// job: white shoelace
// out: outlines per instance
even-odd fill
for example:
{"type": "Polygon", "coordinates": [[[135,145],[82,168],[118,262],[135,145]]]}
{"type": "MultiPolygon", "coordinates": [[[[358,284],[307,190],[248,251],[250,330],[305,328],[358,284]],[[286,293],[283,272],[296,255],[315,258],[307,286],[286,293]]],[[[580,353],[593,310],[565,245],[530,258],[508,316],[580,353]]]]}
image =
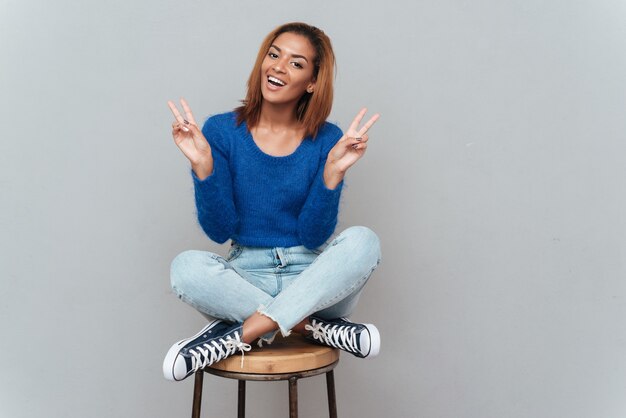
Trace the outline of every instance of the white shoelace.
{"type": "Polygon", "coordinates": [[[278,330],[276,331],[275,331],[269,339],[265,339],[261,338],[258,339],[257,344],[259,348],[263,348],[263,344],[271,345],[277,336],[280,331],[278,330]]]}
{"type": "Polygon", "coordinates": [[[225,340],[220,338],[218,342],[214,340],[204,344],[194,349],[190,349],[189,352],[192,356],[192,369],[195,371],[217,362],[233,354],[238,350],[241,351],[241,368],[243,368],[244,356],[244,352],[251,350],[251,345],[241,341],[238,333],[235,333],[235,338],[228,336],[225,340]]]}
{"type": "Polygon", "coordinates": [[[357,344],[357,337],[353,327],[349,326],[328,325],[324,325],[317,321],[314,326],[307,324],[305,326],[305,330],[311,331],[313,338],[329,346],[342,349],[354,353],[358,353],[359,351],[357,344]]]}

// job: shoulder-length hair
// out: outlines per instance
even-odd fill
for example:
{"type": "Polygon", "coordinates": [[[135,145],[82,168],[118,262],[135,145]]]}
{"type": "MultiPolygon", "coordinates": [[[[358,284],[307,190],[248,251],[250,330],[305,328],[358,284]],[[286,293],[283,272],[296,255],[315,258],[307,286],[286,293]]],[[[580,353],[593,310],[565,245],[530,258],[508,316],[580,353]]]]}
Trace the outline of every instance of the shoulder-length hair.
{"type": "Polygon", "coordinates": [[[316,51],[314,62],[313,78],[316,82],[314,93],[305,92],[298,102],[295,110],[297,120],[302,123],[306,135],[316,136],[320,127],[326,120],[332,110],[334,72],[335,68],[335,58],[330,39],[323,31],[313,26],[299,22],[293,22],[279,26],[267,35],[260,48],[253,68],[248,80],[246,97],[242,102],[242,106],[235,109],[237,116],[237,123],[241,124],[245,120],[249,129],[257,125],[260,117],[262,103],[263,99],[261,89],[262,78],[261,73],[261,65],[272,44],[279,35],[287,32],[301,35],[307,38],[316,51]]]}

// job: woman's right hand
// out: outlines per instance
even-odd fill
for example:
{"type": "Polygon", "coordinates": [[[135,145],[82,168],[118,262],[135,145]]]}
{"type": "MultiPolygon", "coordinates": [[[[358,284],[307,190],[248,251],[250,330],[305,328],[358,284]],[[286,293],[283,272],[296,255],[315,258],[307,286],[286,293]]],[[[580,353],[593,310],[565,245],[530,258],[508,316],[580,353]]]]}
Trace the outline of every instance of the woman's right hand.
{"type": "Polygon", "coordinates": [[[210,145],[198,127],[188,104],[183,97],[180,100],[186,117],[182,116],[174,102],[168,100],[168,106],[176,118],[172,125],[172,133],[175,143],[191,163],[192,168],[197,176],[202,180],[212,174],[213,170],[213,160],[210,145]]]}

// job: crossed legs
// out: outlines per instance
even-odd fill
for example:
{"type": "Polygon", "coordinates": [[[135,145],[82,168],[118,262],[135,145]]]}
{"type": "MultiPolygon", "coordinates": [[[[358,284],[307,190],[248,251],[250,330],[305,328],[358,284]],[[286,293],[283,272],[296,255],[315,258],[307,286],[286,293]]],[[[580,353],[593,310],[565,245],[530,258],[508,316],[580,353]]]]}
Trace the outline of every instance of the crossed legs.
{"type": "Polygon", "coordinates": [[[287,288],[274,296],[254,285],[254,278],[216,254],[202,251],[185,251],[173,260],[171,272],[172,289],[182,300],[208,316],[231,322],[243,323],[243,341],[247,343],[278,329],[286,336],[292,331],[304,333],[310,315],[318,312],[321,316],[331,313],[337,317],[349,315],[356,304],[360,293],[369,277],[380,261],[380,246],[377,234],[365,227],[352,227],[345,230],[333,240],[313,262],[297,276],[287,288]]]}

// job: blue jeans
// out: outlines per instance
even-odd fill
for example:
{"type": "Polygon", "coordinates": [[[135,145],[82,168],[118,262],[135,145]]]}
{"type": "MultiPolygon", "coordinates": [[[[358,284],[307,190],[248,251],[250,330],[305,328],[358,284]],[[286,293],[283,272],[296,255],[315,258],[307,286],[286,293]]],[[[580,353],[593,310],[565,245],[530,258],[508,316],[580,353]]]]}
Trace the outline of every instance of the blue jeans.
{"type": "Polygon", "coordinates": [[[366,227],[350,227],[342,232],[322,250],[310,250],[303,246],[287,247],[246,247],[233,242],[227,257],[223,258],[211,252],[190,250],[179,254],[171,264],[171,280],[172,288],[179,298],[207,316],[231,322],[242,322],[257,311],[269,317],[277,323],[283,335],[288,335],[293,327],[312,314],[328,319],[348,316],[354,309],[365,284],[380,261],[380,243],[375,233],[366,227]]]}

